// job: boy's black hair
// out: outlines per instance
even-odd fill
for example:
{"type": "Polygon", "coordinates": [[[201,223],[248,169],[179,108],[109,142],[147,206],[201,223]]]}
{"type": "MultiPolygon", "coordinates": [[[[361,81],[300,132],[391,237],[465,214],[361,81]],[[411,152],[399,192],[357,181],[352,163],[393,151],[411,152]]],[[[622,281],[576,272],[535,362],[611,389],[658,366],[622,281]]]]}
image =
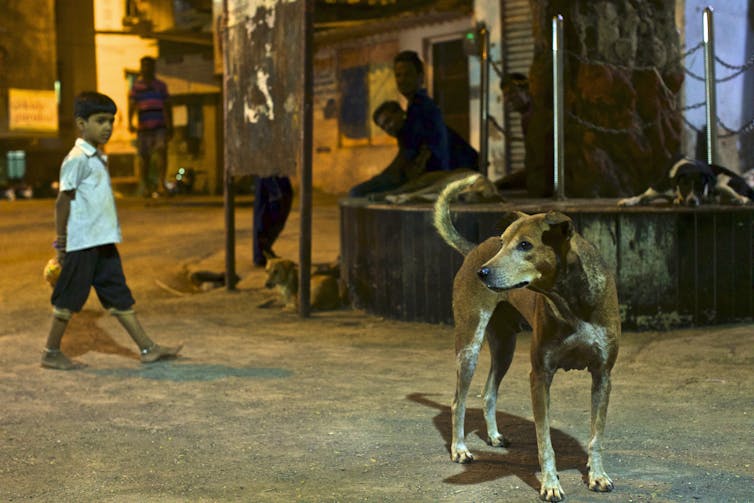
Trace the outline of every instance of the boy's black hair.
{"type": "Polygon", "coordinates": [[[399,62],[405,62],[413,64],[417,72],[418,73],[424,75],[424,65],[422,61],[416,52],[411,50],[405,50],[400,52],[395,56],[394,61],[394,65],[399,62]]]}
{"type": "Polygon", "coordinates": [[[74,109],[74,117],[87,120],[91,115],[99,113],[108,113],[115,114],[117,111],[117,107],[114,101],[106,95],[92,91],[84,91],[75,98],[74,109]]]}
{"type": "Polygon", "coordinates": [[[155,58],[151,56],[144,56],[140,59],[140,63],[148,63],[155,64],[156,62],[155,58]]]}
{"type": "Polygon", "coordinates": [[[398,112],[402,114],[403,110],[399,102],[392,100],[387,100],[379,105],[374,111],[372,115],[372,120],[377,124],[377,118],[384,113],[398,112]]]}

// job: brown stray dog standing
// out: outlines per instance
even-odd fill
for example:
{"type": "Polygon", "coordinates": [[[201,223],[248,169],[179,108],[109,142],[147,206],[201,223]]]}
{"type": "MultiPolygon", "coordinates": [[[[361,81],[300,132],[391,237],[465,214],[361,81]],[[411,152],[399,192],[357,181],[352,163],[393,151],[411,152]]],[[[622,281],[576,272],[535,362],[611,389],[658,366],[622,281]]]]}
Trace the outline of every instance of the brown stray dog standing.
{"type": "Polygon", "coordinates": [[[610,373],[616,359],[621,328],[615,280],[594,246],[576,232],[572,220],[562,213],[553,211],[532,215],[517,212],[518,218],[509,225],[500,237],[492,237],[477,245],[463,238],[452,224],[449,203],[456,194],[475,181],[475,176],[449,184],[435,203],[434,223],[439,233],[446,242],[466,257],[455,277],[453,289],[457,383],[452,409],[451,459],[462,464],[474,460],[464,441],[464,419],[468,392],[483,341],[487,339],[491,354],[491,366],[484,390],[484,411],[489,443],[494,446],[505,446],[508,442],[498,430],[496,419],[496,405],[499,385],[511,363],[521,314],[532,328],[530,385],[539,459],[542,476],[540,496],[545,501],[561,501],[565,495],[558,478],[550,431],[550,386],[556,370],[587,369],[592,375],[591,406],[591,438],[588,445],[588,485],[591,490],[605,492],[613,490],[613,483],[602,466],[602,443],[611,384],[610,373]]]}

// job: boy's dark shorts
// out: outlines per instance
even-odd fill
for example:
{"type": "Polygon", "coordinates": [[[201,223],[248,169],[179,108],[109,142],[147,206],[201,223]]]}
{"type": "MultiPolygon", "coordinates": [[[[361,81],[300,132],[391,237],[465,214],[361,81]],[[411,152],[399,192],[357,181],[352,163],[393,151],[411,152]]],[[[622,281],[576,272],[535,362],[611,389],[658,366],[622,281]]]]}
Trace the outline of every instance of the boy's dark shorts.
{"type": "Polygon", "coordinates": [[[106,309],[113,308],[120,310],[129,310],[135,302],[127,285],[117,249],[114,244],[109,244],[66,253],[60,276],[52,292],[51,302],[54,307],[77,312],[81,310],[87,300],[91,287],[94,288],[101,303],[106,309]]]}

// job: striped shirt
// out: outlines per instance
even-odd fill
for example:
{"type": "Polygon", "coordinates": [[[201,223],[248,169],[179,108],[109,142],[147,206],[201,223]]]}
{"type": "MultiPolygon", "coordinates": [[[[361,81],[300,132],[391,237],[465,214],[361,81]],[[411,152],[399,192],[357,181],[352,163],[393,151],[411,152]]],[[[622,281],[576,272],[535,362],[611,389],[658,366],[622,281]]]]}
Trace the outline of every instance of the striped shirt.
{"type": "Polygon", "coordinates": [[[165,106],[166,102],[169,98],[167,87],[165,83],[158,79],[154,79],[150,82],[147,82],[142,79],[137,79],[130,90],[129,97],[134,103],[138,114],[138,130],[150,130],[166,128],[165,111],[165,106]]]}

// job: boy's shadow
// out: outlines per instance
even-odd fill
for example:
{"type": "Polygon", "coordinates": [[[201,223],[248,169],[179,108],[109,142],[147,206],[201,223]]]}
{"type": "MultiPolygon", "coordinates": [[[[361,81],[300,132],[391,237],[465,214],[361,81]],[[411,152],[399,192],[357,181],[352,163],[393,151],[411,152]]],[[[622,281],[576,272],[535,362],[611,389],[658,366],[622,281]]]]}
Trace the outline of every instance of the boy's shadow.
{"type": "Polygon", "coordinates": [[[83,310],[73,317],[67,329],[61,345],[64,353],[72,357],[80,356],[91,351],[100,353],[125,356],[134,359],[138,359],[139,355],[137,351],[122,346],[111,337],[105,330],[98,326],[97,321],[107,314],[99,311],[83,310]]]}
{"type": "MultiPolygon", "coordinates": [[[[444,482],[455,484],[476,484],[514,475],[538,492],[540,483],[535,474],[540,470],[539,465],[534,422],[524,418],[497,411],[497,419],[500,430],[512,445],[493,453],[488,450],[474,452],[474,462],[460,465],[464,467],[464,471],[445,479],[444,482]]],[[[582,475],[582,479],[586,480],[587,474],[586,468],[587,454],[578,440],[557,429],[551,428],[551,437],[559,471],[577,469],[582,475]]],[[[451,407],[431,400],[424,393],[412,393],[406,397],[416,403],[440,411],[432,420],[444,439],[449,454],[452,434],[451,407]]],[[[486,427],[481,408],[466,408],[465,432],[475,432],[483,442],[486,438],[486,427]]]]}

